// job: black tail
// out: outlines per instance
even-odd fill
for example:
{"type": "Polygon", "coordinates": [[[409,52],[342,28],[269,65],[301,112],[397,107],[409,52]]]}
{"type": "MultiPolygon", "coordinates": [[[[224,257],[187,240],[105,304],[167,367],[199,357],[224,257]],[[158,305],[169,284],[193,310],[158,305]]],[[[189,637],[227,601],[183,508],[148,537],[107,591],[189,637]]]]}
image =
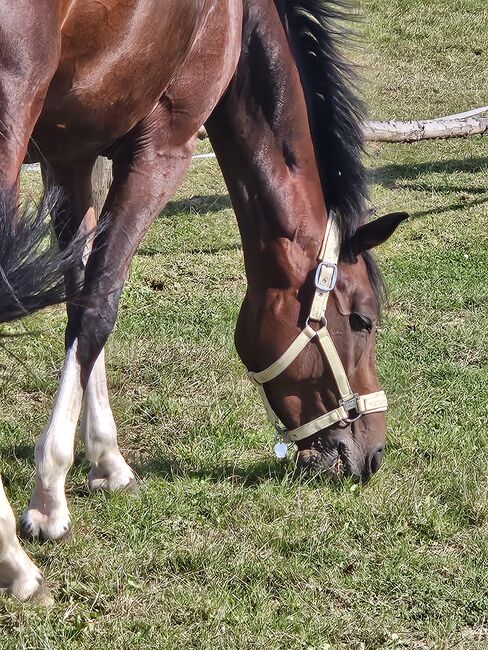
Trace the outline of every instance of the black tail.
{"type": "Polygon", "coordinates": [[[66,297],[63,273],[75,263],[79,263],[85,243],[85,237],[77,237],[67,249],[60,251],[54,236],[49,215],[56,209],[60,197],[52,193],[46,194],[38,207],[30,206],[19,208],[12,197],[4,195],[0,198],[0,322],[7,322],[27,315],[47,306],[64,302],[66,297]]]}
{"type": "Polygon", "coordinates": [[[327,206],[338,214],[343,237],[349,237],[364,218],[364,206],[367,195],[366,172],[362,161],[364,106],[356,91],[356,80],[354,68],[341,52],[350,35],[345,21],[350,17],[351,4],[346,0],[275,0],[299,70],[308,108],[310,126],[327,206]]]}

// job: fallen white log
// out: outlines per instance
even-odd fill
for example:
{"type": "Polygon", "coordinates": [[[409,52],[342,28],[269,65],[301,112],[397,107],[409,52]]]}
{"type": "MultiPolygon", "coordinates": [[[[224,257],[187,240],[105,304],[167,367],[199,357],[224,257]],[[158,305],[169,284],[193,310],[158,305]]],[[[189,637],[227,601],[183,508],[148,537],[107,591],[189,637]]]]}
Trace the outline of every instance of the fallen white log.
{"type": "Polygon", "coordinates": [[[429,120],[401,122],[397,121],[383,122],[372,121],[365,124],[364,131],[366,141],[381,142],[401,142],[405,143],[436,139],[445,139],[488,134],[488,118],[458,118],[454,117],[429,120]]]}
{"type": "MultiPolygon", "coordinates": [[[[488,118],[475,117],[488,112],[488,106],[486,106],[461,113],[440,118],[425,120],[399,121],[395,120],[386,122],[378,121],[369,121],[364,124],[364,133],[366,141],[381,142],[413,142],[434,139],[444,139],[488,134],[488,118]]],[[[206,129],[202,126],[198,133],[199,140],[208,138],[206,129]]]]}

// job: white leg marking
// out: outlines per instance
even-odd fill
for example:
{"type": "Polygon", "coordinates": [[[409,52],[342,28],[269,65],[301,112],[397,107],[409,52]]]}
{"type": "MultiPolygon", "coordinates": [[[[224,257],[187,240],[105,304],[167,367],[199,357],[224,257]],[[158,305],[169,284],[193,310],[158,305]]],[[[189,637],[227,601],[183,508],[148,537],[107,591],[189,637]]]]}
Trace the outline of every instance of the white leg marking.
{"type": "Polygon", "coordinates": [[[35,489],[29,505],[21,518],[21,529],[30,536],[41,536],[47,539],[59,539],[66,535],[70,528],[70,518],[65,495],[65,480],[67,473],[73,462],[75,433],[81,407],[82,391],[80,376],[80,365],[76,357],[77,338],[67,352],[61,376],[60,384],[55,398],[52,412],[46,428],[36,445],[35,454],[37,472],[35,489]]]}
{"type": "Polygon", "coordinates": [[[93,367],[84,396],[83,413],[80,435],[85,444],[87,458],[91,464],[91,468],[88,478],[90,490],[106,489],[111,491],[135,485],[135,478],[133,472],[122,456],[118,447],[116,426],[110,406],[106,379],[104,350],[102,350],[93,367]]]}
{"type": "Polygon", "coordinates": [[[44,604],[50,604],[52,600],[41,573],[29,558],[22,548],[16,536],[16,527],[14,515],[5,494],[2,482],[0,477],[0,590],[12,595],[23,601],[31,599],[44,604]]]}

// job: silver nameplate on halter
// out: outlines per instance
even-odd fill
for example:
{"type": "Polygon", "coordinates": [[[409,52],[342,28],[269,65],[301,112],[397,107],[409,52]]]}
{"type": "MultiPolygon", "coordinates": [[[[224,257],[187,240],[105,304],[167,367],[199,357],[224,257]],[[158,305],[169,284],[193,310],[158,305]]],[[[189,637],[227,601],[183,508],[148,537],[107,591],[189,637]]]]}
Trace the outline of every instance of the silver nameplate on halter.
{"type": "Polygon", "coordinates": [[[321,261],[316,269],[315,280],[315,286],[318,291],[326,293],[332,291],[336,286],[338,271],[337,264],[327,261],[321,261]]]}
{"type": "Polygon", "coordinates": [[[344,408],[348,413],[353,410],[357,410],[358,404],[358,394],[355,394],[346,400],[340,400],[340,405],[344,407],[344,408]]]}

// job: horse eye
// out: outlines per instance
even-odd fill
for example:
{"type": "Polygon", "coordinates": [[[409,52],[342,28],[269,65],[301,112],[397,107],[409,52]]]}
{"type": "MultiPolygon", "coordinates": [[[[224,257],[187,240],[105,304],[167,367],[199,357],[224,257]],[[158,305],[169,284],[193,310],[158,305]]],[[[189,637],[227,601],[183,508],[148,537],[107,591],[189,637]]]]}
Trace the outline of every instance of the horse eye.
{"type": "Polygon", "coordinates": [[[355,331],[371,332],[372,330],[373,324],[371,319],[363,315],[356,313],[351,313],[349,317],[351,328],[355,331]]]}

